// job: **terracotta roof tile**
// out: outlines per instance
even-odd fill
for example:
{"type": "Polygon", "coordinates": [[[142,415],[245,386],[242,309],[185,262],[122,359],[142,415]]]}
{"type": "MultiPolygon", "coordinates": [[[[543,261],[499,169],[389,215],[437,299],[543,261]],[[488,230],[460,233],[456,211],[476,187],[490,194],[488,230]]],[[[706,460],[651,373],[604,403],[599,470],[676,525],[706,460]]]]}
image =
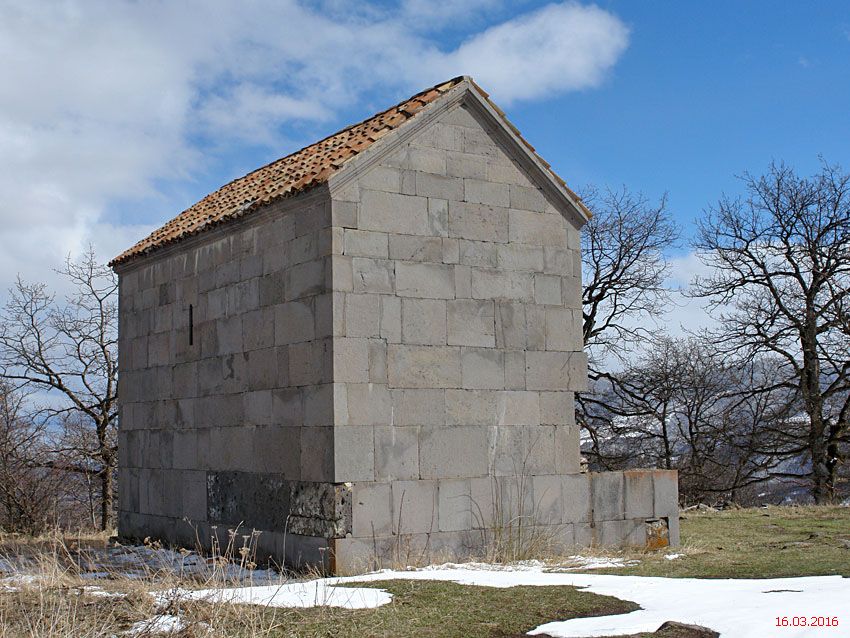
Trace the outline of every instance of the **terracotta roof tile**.
{"type": "MultiPolygon", "coordinates": [[[[403,124],[466,78],[458,77],[423,91],[393,107],[357,124],[352,125],[328,137],[230,182],[187,209],[113,260],[110,265],[120,264],[223,223],[240,217],[275,200],[297,194],[324,183],[350,159],[390,132],[403,124]]],[[[535,150],[520,136],[518,131],[489,99],[488,94],[472,82],[475,87],[533,154],[535,150]]],[[[564,182],[550,170],[554,178],[566,188],[564,182]]],[[[578,199],[568,188],[569,193],[578,199]]]]}

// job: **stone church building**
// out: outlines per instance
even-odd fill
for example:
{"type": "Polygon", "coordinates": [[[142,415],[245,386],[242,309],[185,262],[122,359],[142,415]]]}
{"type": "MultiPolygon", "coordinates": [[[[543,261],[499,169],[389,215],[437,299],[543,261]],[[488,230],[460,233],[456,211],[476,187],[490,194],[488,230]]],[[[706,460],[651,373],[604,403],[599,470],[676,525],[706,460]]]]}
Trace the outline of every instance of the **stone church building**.
{"type": "Polygon", "coordinates": [[[580,229],[591,213],[470,78],[462,76],[420,93],[402,103],[221,187],[112,261],[120,280],[120,418],[119,533],[126,538],[152,537],[193,546],[229,529],[258,530],[260,553],[293,563],[322,562],[335,571],[352,571],[395,560],[406,564],[431,557],[477,555],[496,537],[519,533],[559,545],[678,543],[677,485],[675,472],[645,471],[592,474],[581,471],[573,393],[586,389],[586,359],[582,343],[580,229]]]}

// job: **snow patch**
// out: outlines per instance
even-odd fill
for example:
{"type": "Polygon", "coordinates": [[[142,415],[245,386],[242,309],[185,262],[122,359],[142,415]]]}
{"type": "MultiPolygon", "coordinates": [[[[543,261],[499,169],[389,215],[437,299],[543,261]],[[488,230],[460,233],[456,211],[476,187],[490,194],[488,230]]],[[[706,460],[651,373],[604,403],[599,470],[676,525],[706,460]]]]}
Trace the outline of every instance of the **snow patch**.
{"type": "Polygon", "coordinates": [[[230,588],[220,588],[197,590],[175,589],[164,592],[153,592],[158,605],[162,606],[170,603],[189,600],[199,600],[214,603],[248,604],[286,608],[338,607],[349,609],[371,609],[390,603],[393,595],[381,589],[341,587],[336,584],[334,579],[322,579],[311,581],[276,585],[230,588]]]}
{"type": "Polygon", "coordinates": [[[188,628],[189,624],[184,621],[181,617],[167,614],[160,614],[145,620],[134,623],[129,630],[125,631],[123,635],[136,636],[163,635],[173,634],[177,634],[188,628]]]}

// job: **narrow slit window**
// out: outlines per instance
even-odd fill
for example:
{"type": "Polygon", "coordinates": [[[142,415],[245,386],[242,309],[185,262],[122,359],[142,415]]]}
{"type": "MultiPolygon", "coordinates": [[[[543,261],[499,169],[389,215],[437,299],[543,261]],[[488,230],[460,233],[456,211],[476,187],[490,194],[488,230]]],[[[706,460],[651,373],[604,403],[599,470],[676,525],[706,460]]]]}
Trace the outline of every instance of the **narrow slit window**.
{"type": "Polygon", "coordinates": [[[188,342],[191,347],[193,344],[193,305],[190,303],[188,311],[188,342]]]}

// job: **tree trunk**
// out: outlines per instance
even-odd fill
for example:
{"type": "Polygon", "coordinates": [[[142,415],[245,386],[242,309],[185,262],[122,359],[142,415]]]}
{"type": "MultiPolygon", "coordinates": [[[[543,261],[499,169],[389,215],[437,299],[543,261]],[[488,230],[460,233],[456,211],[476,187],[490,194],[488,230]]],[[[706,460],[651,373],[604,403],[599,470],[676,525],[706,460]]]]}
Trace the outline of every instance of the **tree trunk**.
{"type": "Polygon", "coordinates": [[[820,362],[817,351],[817,341],[814,318],[808,321],[802,336],[803,367],[802,371],[801,386],[805,412],[809,420],[809,450],[812,466],[812,495],[816,504],[826,504],[832,501],[834,481],[830,480],[825,430],[826,425],[823,416],[824,399],[821,392],[820,373],[820,362]]]}
{"type": "Polygon", "coordinates": [[[111,529],[112,521],[113,499],[113,472],[112,463],[105,464],[101,477],[101,530],[104,531],[111,529]]]}

